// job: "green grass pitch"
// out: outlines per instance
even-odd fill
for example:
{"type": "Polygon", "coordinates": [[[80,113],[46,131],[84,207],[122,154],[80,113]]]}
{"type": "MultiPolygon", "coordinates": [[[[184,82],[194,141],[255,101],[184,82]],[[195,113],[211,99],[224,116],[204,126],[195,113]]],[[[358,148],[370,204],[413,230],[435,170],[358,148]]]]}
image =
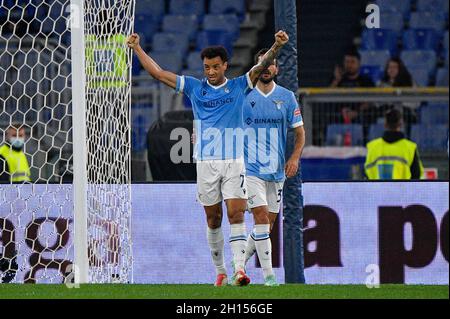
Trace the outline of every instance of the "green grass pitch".
{"type": "Polygon", "coordinates": [[[112,285],[82,285],[78,288],[70,289],[63,285],[37,285],[1,284],[0,289],[0,299],[415,299],[449,299],[449,285],[436,286],[426,285],[382,285],[378,288],[370,289],[363,285],[307,285],[287,284],[276,287],[265,287],[261,285],[252,285],[245,287],[236,287],[230,286],[217,288],[211,285],[122,285],[118,284],[112,285]]]}

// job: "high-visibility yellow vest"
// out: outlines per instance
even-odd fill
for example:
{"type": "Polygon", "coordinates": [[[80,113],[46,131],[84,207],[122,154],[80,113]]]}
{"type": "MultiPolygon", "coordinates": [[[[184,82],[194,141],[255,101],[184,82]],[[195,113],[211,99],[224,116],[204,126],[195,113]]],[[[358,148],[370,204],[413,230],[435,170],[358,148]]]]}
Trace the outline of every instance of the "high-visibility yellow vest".
{"type": "MultiPolygon", "coordinates": [[[[378,138],[368,143],[367,148],[368,150],[365,165],[365,171],[368,178],[372,180],[383,179],[411,179],[411,172],[410,168],[414,158],[418,146],[413,142],[406,139],[401,139],[393,143],[388,143],[382,138],[378,138]]],[[[420,161],[420,173],[422,179],[423,177],[423,167],[420,161]]]]}
{"type": "Polygon", "coordinates": [[[11,182],[25,182],[30,181],[30,170],[27,158],[23,151],[18,151],[14,149],[7,145],[0,146],[0,155],[4,158],[8,165],[9,171],[8,173],[11,175],[11,182]]]}
{"type": "Polygon", "coordinates": [[[94,35],[87,35],[86,38],[85,48],[86,60],[86,73],[88,80],[87,86],[91,88],[113,88],[126,87],[129,82],[129,70],[127,62],[126,36],[118,34],[107,37],[102,37],[94,35]]]}

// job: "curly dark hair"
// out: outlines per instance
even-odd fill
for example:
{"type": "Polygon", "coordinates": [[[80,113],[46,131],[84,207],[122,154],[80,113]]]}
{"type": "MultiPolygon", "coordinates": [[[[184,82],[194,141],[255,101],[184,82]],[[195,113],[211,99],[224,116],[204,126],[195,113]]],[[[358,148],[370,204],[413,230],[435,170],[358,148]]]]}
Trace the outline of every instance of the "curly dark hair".
{"type": "Polygon", "coordinates": [[[222,46],[211,46],[213,47],[208,47],[202,50],[201,55],[201,59],[203,60],[204,58],[213,59],[213,58],[220,57],[225,64],[226,61],[227,63],[229,58],[227,50],[222,46]]]}
{"type": "Polygon", "coordinates": [[[399,71],[398,74],[394,80],[393,85],[395,87],[404,87],[413,86],[413,81],[412,77],[410,73],[401,59],[397,57],[396,57],[389,59],[387,63],[386,64],[383,77],[383,82],[389,82],[390,80],[388,73],[388,67],[390,62],[392,62],[397,63],[399,67],[399,71]]]}

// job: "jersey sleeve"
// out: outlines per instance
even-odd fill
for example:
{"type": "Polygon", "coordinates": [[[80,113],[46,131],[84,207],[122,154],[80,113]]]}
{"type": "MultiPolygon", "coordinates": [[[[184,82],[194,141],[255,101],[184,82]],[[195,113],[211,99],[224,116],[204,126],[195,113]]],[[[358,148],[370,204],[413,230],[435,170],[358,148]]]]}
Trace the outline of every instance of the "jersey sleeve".
{"type": "Polygon", "coordinates": [[[288,118],[289,126],[290,128],[294,128],[299,127],[304,125],[303,120],[300,109],[300,107],[294,94],[292,93],[290,98],[289,113],[288,118]]]}
{"type": "Polygon", "coordinates": [[[249,93],[249,92],[254,89],[253,83],[252,83],[250,78],[250,74],[249,72],[237,78],[240,87],[245,93],[249,93]]]}
{"type": "Polygon", "coordinates": [[[187,76],[177,76],[176,91],[178,93],[182,93],[186,95],[186,96],[190,98],[195,88],[201,86],[201,81],[193,77],[187,76]]]}

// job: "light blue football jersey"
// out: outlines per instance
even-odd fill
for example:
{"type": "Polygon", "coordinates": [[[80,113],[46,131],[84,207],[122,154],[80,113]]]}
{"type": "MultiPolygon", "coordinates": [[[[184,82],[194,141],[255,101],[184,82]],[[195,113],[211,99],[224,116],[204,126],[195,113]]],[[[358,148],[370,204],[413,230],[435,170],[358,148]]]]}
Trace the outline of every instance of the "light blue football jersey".
{"type": "Polygon", "coordinates": [[[248,176],[255,176],[266,181],[283,181],[285,178],[285,172],[284,168],[286,160],[285,155],[288,128],[295,128],[303,125],[303,120],[297,100],[293,92],[276,84],[272,91],[266,95],[257,88],[247,95],[244,104],[244,119],[246,135],[245,142],[245,152],[246,170],[248,176]]]}
{"type": "Polygon", "coordinates": [[[177,81],[176,92],[183,93],[191,100],[194,117],[194,126],[196,134],[196,144],[194,150],[194,157],[198,160],[217,160],[238,159],[244,157],[243,143],[239,142],[235,135],[243,130],[243,106],[246,95],[250,92],[253,87],[248,72],[247,74],[225,82],[219,86],[212,86],[205,77],[202,81],[195,78],[187,76],[177,76],[177,81]]]}

